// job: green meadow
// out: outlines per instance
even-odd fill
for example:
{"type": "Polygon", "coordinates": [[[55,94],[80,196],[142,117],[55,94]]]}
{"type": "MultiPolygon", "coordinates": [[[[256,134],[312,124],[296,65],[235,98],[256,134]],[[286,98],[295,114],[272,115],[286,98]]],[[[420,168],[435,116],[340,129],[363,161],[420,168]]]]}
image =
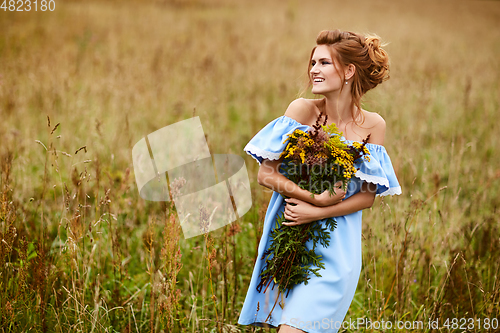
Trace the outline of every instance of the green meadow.
{"type": "MultiPolygon", "coordinates": [[[[363,267],[356,293],[345,320],[424,322],[424,328],[406,331],[423,332],[495,332],[500,330],[500,152],[498,145],[500,124],[500,1],[275,1],[180,0],[122,1],[55,1],[55,11],[0,11],[0,332],[270,332],[274,330],[236,324],[248,288],[270,192],[256,183],[258,165],[242,148],[265,124],[282,115],[291,101],[299,97],[316,98],[307,89],[307,64],[319,30],[338,29],[381,35],[391,59],[391,78],[363,98],[364,109],[382,114],[388,126],[385,143],[403,191],[401,196],[377,198],[373,207],[363,212],[363,267]],[[184,240],[173,203],[142,200],[136,186],[131,152],[134,144],[154,130],[199,115],[212,154],[237,154],[245,158],[250,179],[253,204],[251,210],[233,223],[208,234],[184,240]],[[429,320],[439,320],[441,329],[428,328],[429,320]]],[[[362,332],[392,331],[362,328],[362,332]]]]}

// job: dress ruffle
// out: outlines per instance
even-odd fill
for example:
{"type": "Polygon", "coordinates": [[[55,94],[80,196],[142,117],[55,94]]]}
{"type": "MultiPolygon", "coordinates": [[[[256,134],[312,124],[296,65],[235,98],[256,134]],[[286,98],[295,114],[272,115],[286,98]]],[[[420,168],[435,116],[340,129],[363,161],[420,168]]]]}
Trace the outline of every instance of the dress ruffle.
{"type": "MultiPolygon", "coordinates": [[[[286,146],[285,141],[292,132],[297,129],[305,131],[309,130],[310,126],[302,124],[287,116],[281,116],[272,121],[256,134],[244,148],[244,151],[255,159],[261,164],[264,159],[277,160],[286,146]]],[[[370,153],[370,161],[363,160],[357,163],[358,170],[354,176],[360,179],[377,185],[377,196],[398,195],[402,193],[389,156],[384,146],[375,144],[368,143],[367,147],[370,153]]],[[[352,143],[352,140],[344,140],[348,143],[352,143]]]]}
{"type": "Polygon", "coordinates": [[[305,131],[309,129],[309,125],[304,125],[289,117],[285,116],[281,116],[268,124],[254,136],[244,148],[245,152],[255,158],[261,165],[263,159],[276,160],[279,158],[286,145],[284,142],[289,134],[298,129],[305,131]]]}
{"type": "MultiPolygon", "coordinates": [[[[396,195],[400,195],[402,191],[393,168],[391,160],[384,146],[375,144],[368,143],[366,146],[370,152],[369,161],[363,159],[357,163],[358,170],[355,174],[355,177],[360,179],[366,182],[376,184],[377,186],[376,196],[396,195]]],[[[348,143],[352,143],[352,140],[344,140],[348,143]]]]}

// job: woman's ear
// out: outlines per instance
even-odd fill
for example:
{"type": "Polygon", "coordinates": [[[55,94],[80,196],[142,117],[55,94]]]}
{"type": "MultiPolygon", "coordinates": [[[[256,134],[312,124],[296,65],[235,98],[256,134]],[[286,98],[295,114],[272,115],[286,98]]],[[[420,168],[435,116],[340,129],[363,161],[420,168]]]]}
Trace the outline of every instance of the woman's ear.
{"type": "Polygon", "coordinates": [[[356,70],[355,66],[353,64],[349,64],[346,68],[345,71],[345,80],[349,80],[350,79],[353,77],[356,70]]]}

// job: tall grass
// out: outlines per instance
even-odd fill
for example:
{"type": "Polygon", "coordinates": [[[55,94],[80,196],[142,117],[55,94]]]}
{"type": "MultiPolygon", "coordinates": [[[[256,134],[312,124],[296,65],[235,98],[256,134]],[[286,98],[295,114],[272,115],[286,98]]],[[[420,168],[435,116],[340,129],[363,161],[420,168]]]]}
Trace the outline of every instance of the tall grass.
{"type": "Polygon", "coordinates": [[[211,152],[243,154],[242,147],[265,124],[280,115],[303,88],[309,53],[319,30],[333,28],[376,33],[391,44],[386,47],[391,57],[391,79],[366,96],[363,107],[381,114],[387,121],[386,145],[403,189],[403,196],[378,199],[373,208],[363,212],[363,271],[347,319],[427,321],[447,318],[500,319],[499,242],[500,152],[497,146],[500,85],[500,7],[495,1],[469,2],[323,2],[273,1],[233,2],[189,1],[123,2],[57,2],[56,12],[0,12],[0,149],[1,166],[0,211],[0,332],[223,332],[266,331],[237,325],[237,319],[248,287],[270,192],[255,184],[257,163],[245,157],[252,182],[253,208],[233,224],[207,235],[184,240],[173,204],[141,200],[134,179],[131,148],[139,139],[159,128],[194,115],[200,116],[211,152]]]}

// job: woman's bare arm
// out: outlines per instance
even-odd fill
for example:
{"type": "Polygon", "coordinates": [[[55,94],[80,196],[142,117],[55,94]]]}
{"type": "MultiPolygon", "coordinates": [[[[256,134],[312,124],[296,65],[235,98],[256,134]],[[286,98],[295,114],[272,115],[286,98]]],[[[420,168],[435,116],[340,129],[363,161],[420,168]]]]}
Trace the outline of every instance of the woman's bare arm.
{"type": "Polygon", "coordinates": [[[327,218],[347,215],[372,206],[376,195],[376,185],[364,182],[360,191],[347,199],[337,204],[328,206],[320,207],[316,206],[295,198],[286,199],[286,203],[284,214],[285,218],[292,222],[282,223],[285,225],[290,226],[303,224],[327,218]],[[295,204],[294,206],[289,204],[295,204]]]}
{"type": "Polygon", "coordinates": [[[311,195],[311,192],[302,189],[296,184],[284,176],[279,172],[279,168],[282,162],[282,159],[276,160],[269,160],[265,159],[262,163],[259,169],[257,180],[259,184],[284,195],[288,197],[295,198],[308,203],[318,206],[325,206],[337,204],[345,197],[345,192],[340,188],[335,189],[335,195],[330,195],[329,191],[326,191],[318,195],[311,195]]]}

